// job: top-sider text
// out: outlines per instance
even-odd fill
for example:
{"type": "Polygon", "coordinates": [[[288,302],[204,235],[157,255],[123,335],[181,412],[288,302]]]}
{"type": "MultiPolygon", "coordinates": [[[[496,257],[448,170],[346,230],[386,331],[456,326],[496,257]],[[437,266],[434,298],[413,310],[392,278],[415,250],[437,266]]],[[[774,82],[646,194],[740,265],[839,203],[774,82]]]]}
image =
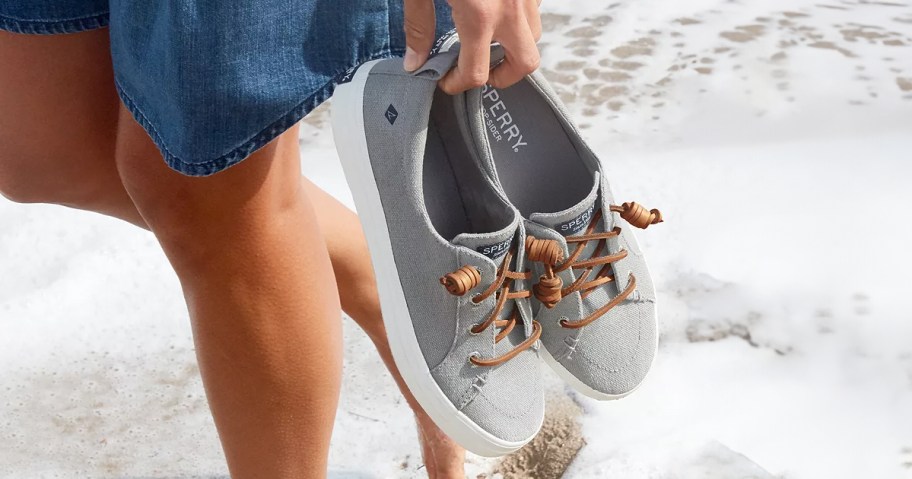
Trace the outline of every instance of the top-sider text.
{"type": "Polygon", "coordinates": [[[524,139],[521,129],[515,122],[506,105],[500,98],[500,94],[498,90],[486,84],[483,89],[483,94],[484,114],[486,127],[492,138],[497,142],[504,141],[508,141],[514,152],[518,153],[522,147],[529,145],[524,139]]]}

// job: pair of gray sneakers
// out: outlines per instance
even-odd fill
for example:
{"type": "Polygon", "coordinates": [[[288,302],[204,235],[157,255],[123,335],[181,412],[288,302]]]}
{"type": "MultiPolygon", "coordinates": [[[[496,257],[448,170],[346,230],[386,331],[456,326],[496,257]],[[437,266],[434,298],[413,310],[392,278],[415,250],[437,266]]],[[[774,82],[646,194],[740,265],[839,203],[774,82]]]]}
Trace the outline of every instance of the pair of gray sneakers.
{"type": "Polygon", "coordinates": [[[467,449],[483,456],[504,456],[530,441],[540,429],[545,412],[539,356],[580,393],[599,399],[615,399],[630,393],[642,382],[654,358],[657,342],[655,292],[644,261],[627,223],[642,227],[661,221],[661,215],[634,204],[615,205],[598,160],[583,141],[554,93],[537,73],[507,90],[479,89],[452,97],[437,90],[437,81],[452,67],[458,52],[451,50],[432,57],[421,69],[408,74],[397,59],[368,62],[346,76],[337,88],[331,113],[335,140],[369,245],[387,333],[396,364],[412,393],[438,426],[467,449]]]}

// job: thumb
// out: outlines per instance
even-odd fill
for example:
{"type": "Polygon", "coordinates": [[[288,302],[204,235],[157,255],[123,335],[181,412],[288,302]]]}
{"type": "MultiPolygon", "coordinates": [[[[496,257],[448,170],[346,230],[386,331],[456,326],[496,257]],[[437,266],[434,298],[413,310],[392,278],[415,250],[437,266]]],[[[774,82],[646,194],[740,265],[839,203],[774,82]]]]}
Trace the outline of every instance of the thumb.
{"type": "Polygon", "coordinates": [[[435,39],[436,27],[435,6],[433,0],[404,0],[404,28],[406,40],[406,52],[404,60],[404,69],[411,72],[419,68],[427,59],[435,39]]]}

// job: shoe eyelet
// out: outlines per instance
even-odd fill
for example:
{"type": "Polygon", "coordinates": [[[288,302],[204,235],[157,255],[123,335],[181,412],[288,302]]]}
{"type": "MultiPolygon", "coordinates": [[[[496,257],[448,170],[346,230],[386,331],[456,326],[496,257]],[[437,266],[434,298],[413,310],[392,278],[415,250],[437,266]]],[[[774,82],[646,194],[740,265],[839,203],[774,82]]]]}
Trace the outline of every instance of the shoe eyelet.
{"type": "Polygon", "coordinates": [[[481,305],[483,301],[476,301],[476,300],[480,295],[481,294],[476,294],[470,299],[469,303],[474,307],[477,307],[481,305]]]}
{"type": "Polygon", "coordinates": [[[477,367],[477,366],[472,360],[473,358],[477,358],[480,356],[480,352],[475,351],[471,353],[470,353],[467,360],[469,364],[473,367],[477,367]]]}

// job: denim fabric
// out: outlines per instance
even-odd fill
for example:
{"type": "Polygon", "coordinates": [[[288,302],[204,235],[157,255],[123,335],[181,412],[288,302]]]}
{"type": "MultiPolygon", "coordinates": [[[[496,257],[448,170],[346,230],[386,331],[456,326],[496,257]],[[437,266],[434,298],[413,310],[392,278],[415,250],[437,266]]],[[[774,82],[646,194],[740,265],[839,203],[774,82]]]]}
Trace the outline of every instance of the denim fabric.
{"type": "MultiPolygon", "coordinates": [[[[21,33],[70,33],[109,25],[116,86],[121,99],[157,145],[168,165],[186,175],[208,176],[236,164],[286,130],[331,96],[338,79],[354,66],[373,59],[402,55],[405,49],[402,0],[240,0],[229,2],[214,0],[170,0],[166,2],[87,0],[15,0],[0,2],[0,29],[21,33]]],[[[438,8],[438,34],[453,28],[445,0],[436,0],[438,8]]]]}
{"type": "Polygon", "coordinates": [[[4,0],[0,5],[0,30],[7,30],[15,33],[34,34],[53,34],[72,33],[104,27],[109,24],[109,15],[108,0],[4,0]]]}

